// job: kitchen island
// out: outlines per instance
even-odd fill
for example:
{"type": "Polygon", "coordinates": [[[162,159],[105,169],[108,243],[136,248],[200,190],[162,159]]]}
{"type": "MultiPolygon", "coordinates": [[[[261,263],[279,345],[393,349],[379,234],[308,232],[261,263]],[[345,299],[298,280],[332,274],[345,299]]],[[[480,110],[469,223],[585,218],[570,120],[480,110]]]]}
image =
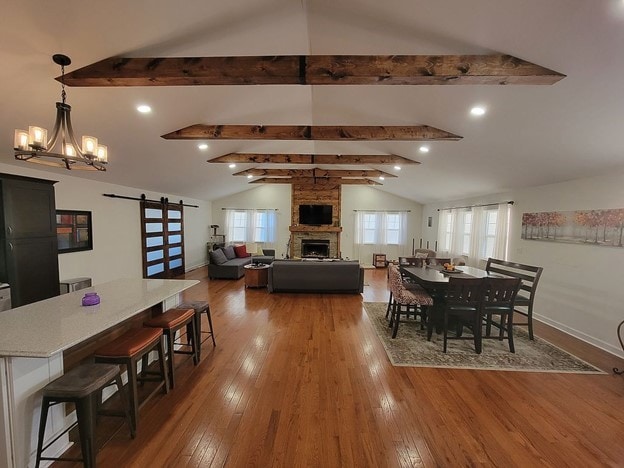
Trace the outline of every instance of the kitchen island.
{"type": "MultiPolygon", "coordinates": [[[[194,280],[169,280],[132,278],[113,281],[38,302],[0,313],[0,467],[24,467],[34,465],[37,433],[41,400],[40,391],[48,383],[63,374],[63,352],[130,319],[136,315],[159,304],[163,311],[180,303],[180,293],[199,282],[194,280]],[[86,292],[97,292],[101,299],[99,304],[91,306],[81,306],[81,300],[86,292]]],[[[66,417],[62,404],[50,412],[45,440],[51,440],[66,427],[71,416],[66,417]]],[[[69,444],[66,434],[49,448],[49,453],[62,452],[69,444]]]]}

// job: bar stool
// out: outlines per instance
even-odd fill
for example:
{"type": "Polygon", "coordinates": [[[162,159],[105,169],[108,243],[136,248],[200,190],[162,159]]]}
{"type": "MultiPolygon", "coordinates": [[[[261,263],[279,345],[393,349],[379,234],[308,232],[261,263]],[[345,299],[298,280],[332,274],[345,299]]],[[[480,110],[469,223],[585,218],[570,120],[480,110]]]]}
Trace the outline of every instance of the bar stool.
{"type": "Polygon", "coordinates": [[[101,347],[95,351],[95,362],[121,365],[125,365],[127,370],[130,401],[130,413],[133,429],[136,430],[139,410],[156,392],[162,388],[165,394],[169,392],[169,383],[164,358],[165,354],[162,336],[162,330],[154,328],[136,328],[129,330],[117,338],[101,347]],[[139,403],[137,382],[155,381],[160,383],[139,403]],[[147,370],[147,356],[153,350],[158,350],[159,372],[147,370]],[[140,376],[137,375],[137,361],[144,359],[140,376]],[[156,375],[160,377],[150,377],[156,375]]]}
{"type": "MultiPolygon", "coordinates": [[[[198,345],[197,348],[198,361],[201,357],[201,350],[202,344],[210,338],[211,338],[214,346],[216,346],[210,309],[208,302],[204,301],[187,301],[177,306],[177,307],[182,309],[191,308],[195,310],[195,327],[198,345]],[[201,324],[202,313],[205,313],[207,317],[209,326],[209,331],[203,331],[201,324]],[[202,335],[207,335],[206,338],[202,339],[202,335]]],[[[190,336],[189,329],[186,333],[190,336]]]]}
{"type": "Polygon", "coordinates": [[[124,409],[123,413],[129,426],[132,439],[135,435],[128,409],[127,401],[123,387],[119,366],[108,364],[84,364],[75,368],[43,387],[43,394],[36,457],[36,467],[38,468],[42,460],[83,461],[84,467],[95,467],[97,450],[94,445],[95,424],[98,404],[102,389],[110,385],[115,384],[124,409]],[[49,407],[65,402],[71,402],[75,405],[78,420],[58,435],[43,448],[43,444],[49,407]],[[73,428],[78,424],[82,458],[43,457],[42,452],[73,428]]]}
{"type": "Polygon", "coordinates": [[[147,327],[154,327],[162,331],[167,341],[167,358],[170,382],[170,387],[174,388],[175,383],[173,358],[175,354],[183,354],[192,355],[194,365],[198,365],[197,348],[198,348],[196,339],[197,333],[195,327],[195,311],[190,308],[173,308],[151,319],[143,324],[147,327]],[[188,344],[175,343],[175,333],[186,326],[190,330],[191,334],[188,344]],[[174,349],[176,344],[182,346],[191,348],[191,350],[174,349]]]}

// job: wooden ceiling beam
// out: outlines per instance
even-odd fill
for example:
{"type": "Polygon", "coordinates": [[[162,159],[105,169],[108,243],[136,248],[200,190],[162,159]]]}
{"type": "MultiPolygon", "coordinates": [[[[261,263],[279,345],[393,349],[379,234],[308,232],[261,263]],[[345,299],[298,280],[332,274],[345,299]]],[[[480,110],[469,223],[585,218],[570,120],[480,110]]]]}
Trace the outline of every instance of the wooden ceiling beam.
{"type": "Polygon", "coordinates": [[[550,85],[562,79],[565,75],[509,55],[492,54],[486,55],[322,55],[203,57],[161,57],[139,58],[121,57],[105,59],[65,74],[64,80],[67,85],[89,87],[171,86],[289,84],[298,85],[505,85],[513,84],[530,85],[550,85]]]}
{"type": "Polygon", "coordinates": [[[324,140],[358,141],[363,140],[433,141],[459,141],[462,137],[449,132],[425,125],[413,126],[326,126],[292,125],[213,125],[195,124],[161,136],[169,140],[324,140]]]}
{"type": "Polygon", "coordinates": [[[325,186],[330,185],[383,185],[376,181],[368,179],[345,179],[333,177],[327,178],[302,177],[282,178],[276,178],[266,177],[251,181],[248,183],[257,184],[288,184],[325,186]]]}
{"type": "Polygon", "coordinates": [[[206,161],[210,163],[238,163],[242,164],[246,163],[255,164],[313,164],[336,165],[405,165],[420,164],[420,161],[416,161],[396,155],[336,155],[322,154],[318,155],[310,154],[270,154],[248,153],[231,153],[206,161]]]}
{"type": "Polygon", "coordinates": [[[398,177],[394,174],[378,170],[330,170],[317,168],[311,169],[276,169],[252,168],[232,174],[235,176],[244,176],[251,175],[255,177],[261,177],[265,176],[272,177],[319,177],[323,178],[332,177],[345,177],[356,178],[377,177],[381,176],[391,178],[398,177]]]}

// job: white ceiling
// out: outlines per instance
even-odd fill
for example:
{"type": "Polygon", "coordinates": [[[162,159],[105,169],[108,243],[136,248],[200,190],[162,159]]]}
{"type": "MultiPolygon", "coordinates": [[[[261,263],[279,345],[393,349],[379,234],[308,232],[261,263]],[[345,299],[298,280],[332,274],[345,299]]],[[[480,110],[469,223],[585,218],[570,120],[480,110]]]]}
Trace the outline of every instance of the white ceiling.
{"type": "MultiPolygon", "coordinates": [[[[12,155],[13,129],[38,124],[51,130],[60,93],[59,70],[50,57],[61,52],[73,58],[67,72],[111,56],[188,56],[354,54],[509,54],[568,75],[552,86],[229,86],[130,88],[67,88],[76,134],[93,134],[109,147],[109,167],[106,173],[73,173],[77,176],[208,201],[251,188],[245,178],[229,175],[252,165],[240,165],[234,171],[223,164],[208,164],[206,160],[232,152],[272,152],[354,154],[396,154],[423,162],[420,166],[403,167],[397,179],[385,180],[380,189],[423,203],[475,196],[624,170],[624,87],[624,0],[340,0],[241,0],[228,2],[211,0],[55,1],[24,0],[4,3],[0,20],[0,82],[4,96],[0,116],[0,162],[21,165],[12,155]],[[196,141],[164,141],[160,135],[194,124],[430,125],[465,137],[460,142],[431,142],[429,154],[420,154],[416,142],[209,141],[209,151],[198,151],[196,141]],[[467,111],[477,103],[488,107],[487,115],[476,120],[467,111]],[[134,108],[144,102],[154,108],[151,115],[139,115],[134,108]]],[[[375,168],[392,171],[390,165],[375,168]]]]}

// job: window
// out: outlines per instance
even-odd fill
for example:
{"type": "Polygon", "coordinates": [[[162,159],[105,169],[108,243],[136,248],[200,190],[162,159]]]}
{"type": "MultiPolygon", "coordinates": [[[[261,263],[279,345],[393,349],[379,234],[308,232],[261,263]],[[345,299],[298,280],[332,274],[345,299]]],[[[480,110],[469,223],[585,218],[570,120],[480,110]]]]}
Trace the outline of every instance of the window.
{"type": "Polygon", "coordinates": [[[469,211],[464,213],[463,226],[462,246],[461,253],[465,255],[469,255],[470,247],[471,243],[472,225],[472,212],[469,211]]]}
{"type": "Polygon", "coordinates": [[[142,201],[140,205],[141,213],[142,239],[143,265],[143,277],[148,278],[170,278],[184,273],[184,244],[183,221],[183,208],[181,204],[142,201]]]}
{"type": "Polygon", "coordinates": [[[379,245],[401,245],[405,243],[407,224],[407,212],[367,212],[361,211],[356,213],[356,231],[355,240],[356,244],[379,245]]]}
{"type": "Polygon", "coordinates": [[[486,259],[494,256],[494,249],[496,240],[496,236],[498,215],[498,210],[487,210],[485,213],[485,235],[484,250],[482,258],[486,259]]]}
{"type": "Polygon", "coordinates": [[[473,265],[478,265],[480,261],[492,257],[507,260],[507,245],[510,205],[505,203],[492,206],[473,206],[470,210],[460,209],[440,210],[438,242],[444,252],[450,256],[457,255],[466,255],[473,265]]]}
{"type": "Polygon", "coordinates": [[[261,209],[257,210],[245,209],[226,209],[225,230],[228,242],[260,242],[266,244],[274,243],[277,235],[277,218],[275,210],[267,210],[261,209]]]}
{"type": "Polygon", "coordinates": [[[400,215],[397,213],[388,213],[386,216],[386,244],[398,245],[400,237],[400,229],[401,225],[400,220],[400,215]]]}
{"type": "Polygon", "coordinates": [[[376,244],[376,232],[377,218],[376,214],[364,214],[363,219],[363,244],[376,244]]]}

